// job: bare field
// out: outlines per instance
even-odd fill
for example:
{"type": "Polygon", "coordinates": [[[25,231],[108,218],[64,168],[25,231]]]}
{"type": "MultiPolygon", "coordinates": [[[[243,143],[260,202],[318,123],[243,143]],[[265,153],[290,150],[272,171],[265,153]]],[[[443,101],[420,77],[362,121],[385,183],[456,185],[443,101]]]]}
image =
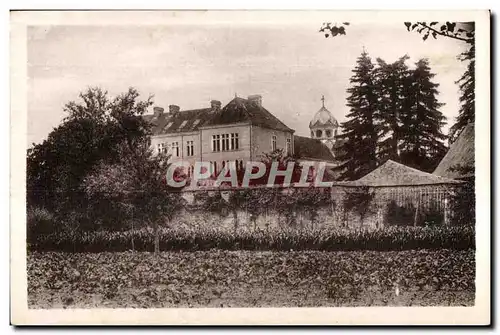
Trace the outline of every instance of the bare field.
{"type": "Polygon", "coordinates": [[[30,252],[28,256],[28,308],[127,308],[190,307],[309,307],[334,306],[474,306],[475,290],[474,282],[475,270],[474,250],[443,250],[321,252],[317,251],[292,251],[282,252],[236,251],[164,252],[156,255],[145,252],[87,253],[30,252]]]}

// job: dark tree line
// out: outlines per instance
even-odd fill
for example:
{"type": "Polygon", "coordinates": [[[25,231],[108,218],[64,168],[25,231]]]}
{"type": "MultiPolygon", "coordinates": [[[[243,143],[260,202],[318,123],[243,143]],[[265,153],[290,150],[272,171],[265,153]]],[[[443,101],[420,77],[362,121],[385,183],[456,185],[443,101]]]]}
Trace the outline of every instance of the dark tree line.
{"type": "MultiPolygon", "coordinates": [[[[465,72],[457,81],[461,93],[460,100],[461,105],[458,116],[449,131],[449,138],[450,142],[454,141],[467,124],[475,121],[475,96],[474,92],[475,86],[475,22],[403,22],[408,32],[416,32],[421,35],[425,42],[431,35],[434,39],[443,38],[449,38],[463,42],[467,46],[467,50],[458,56],[458,59],[467,63],[467,68],[465,72]]],[[[338,24],[325,21],[319,31],[329,38],[348,34],[346,30],[350,23],[346,22],[338,24]]]]}
{"type": "Polygon", "coordinates": [[[379,58],[374,64],[366,51],[363,51],[353,72],[348,90],[347,105],[350,109],[347,121],[341,124],[343,132],[336,137],[343,143],[339,159],[342,163],[338,167],[341,173],[340,179],[357,179],[371,171],[377,166],[389,159],[429,172],[435,168],[446,152],[444,141],[446,137],[441,131],[446,119],[439,110],[442,105],[437,99],[438,85],[432,81],[434,76],[426,59],[419,60],[411,70],[407,64],[408,56],[404,56],[390,64],[379,58]]]}

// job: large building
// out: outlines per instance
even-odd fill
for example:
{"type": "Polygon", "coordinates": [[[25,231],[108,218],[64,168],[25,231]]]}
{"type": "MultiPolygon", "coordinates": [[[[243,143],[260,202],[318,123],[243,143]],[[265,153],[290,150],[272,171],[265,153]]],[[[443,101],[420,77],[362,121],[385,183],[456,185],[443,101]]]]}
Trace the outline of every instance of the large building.
{"type": "MultiPolygon", "coordinates": [[[[335,164],[334,157],[329,147],[322,142],[321,136],[315,136],[313,139],[294,135],[294,131],[277,118],[263,106],[261,95],[251,95],[247,99],[236,97],[223,107],[220,101],[212,100],[207,108],[181,111],[178,105],[170,105],[168,111],[161,107],[154,107],[154,114],[145,116],[153,125],[152,145],[157,152],[166,152],[170,154],[172,161],[187,161],[193,166],[196,161],[206,161],[211,162],[212,172],[217,173],[229,162],[235,162],[238,168],[245,166],[246,162],[259,160],[262,154],[271,152],[277,149],[282,149],[286,155],[291,155],[300,160],[324,161],[330,166],[335,164]]],[[[319,122],[315,122],[314,126],[320,126],[319,122]]],[[[335,118],[329,117],[330,121],[335,118]]]]}

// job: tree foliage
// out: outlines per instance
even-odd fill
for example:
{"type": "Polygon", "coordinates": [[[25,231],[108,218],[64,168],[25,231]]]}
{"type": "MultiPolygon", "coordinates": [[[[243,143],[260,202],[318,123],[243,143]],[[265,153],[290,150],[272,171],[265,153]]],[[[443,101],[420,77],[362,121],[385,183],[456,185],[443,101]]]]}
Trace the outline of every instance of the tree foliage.
{"type": "Polygon", "coordinates": [[[460,133],[467,125],[467,124],[475,121],[475,47],[474,44],[467,51],[459,56],[460,60],[468,62],[467,69],[458,81],[456,82],[459,86],[461,93],[459,100],[461,104],[459,110],[459,114],[454,125],[450,129],[450,141],[454,141],[460,133]]]}
{"type": "Polygon", "coordinates": [[[339,160],[340,179],[355,180],[365,175],[389,159],[426,171],[432,171],[445,154],[446,148],[444,144],[446,137],[441,131],[446,119],[439,110],[443,105],[437,99],[437,84],[432,82],[433,74],[426,59],[418,60],[415,69],[410,69],[406,63],[409,58],[407,54],[390,64],[379,58],[374,65],[364,49],[358,60],[350,81],[351,85],[348,89],[347,105],[350,109],[346,122],[341,123],[342,131],[337,137],[341,145],[339,160]]]}
{"type": "Polygon", "coordinates": [[[374,66],[367,52],[363,51],[360,57],[358,57],[357,64],[353,71],[353,75],[350,80],[351,86],[347,91],[349,95],[347,99],[347,105],[350,109],[350,113],[346,115],[349,120],[341,124],[343,131],[337,137],[343,144],[337,159],[342,162],[337,168],[341,173],[339,179],[356,179],[364,175],[372,170],[376,167],[377,161],[376,152],[377,148],[378,136],[375,123],[377,104],[376,88],[374,80],[374,66]]]}
{"type": "MultiPolygon", "coordinates": [[[[474,44],[475,30],[474,22],[426,22],[421,22],[403,22],[408,31],[415,31],[422,35],[422,38],[425,42],[431,35],[435,40],[439,36],[459,40],[470,44],[474,44]]],[[[351,24],[348,22],[336,23],[328,22],[324,22],[319,31],[324,34],[325,38],[330,38],[347,34],[346,28],[351,24]]]]}
{"type": "MultiPolygon", "coordinates": [[[[63,122],[49,134],[47,139],[39,144],[34,144],[27,152],[27,201],[29,206],[38,206],[46,208],[61,218],[66,218],[71,214],[87,220],[90,225],[97,221],[107,221],[102,216],[100,220],[93,216],[100,211],[89,210],[90,200],[82,186],[84,178],[91,173],[101,164],[117,164],[129,150],[145,142],[150,132],[148,123],[141,117],[152,103],[151,98],[140,102],[137,90],[131,88],[125,93],[111,99],[106,91],[92,86],[80,94],[80,102],[70,101],[64,108],[67,115],[63,122]]],[[[100,203],[103,208],[107,205],[100,203]]]]}
{"type": "MultiPolygon", "coordinates": [[[[150,147],[149,142],[144,142],[135,147],[128,149],[120,162],[113,164],[101,163],[94,172],[85,178],[83,186],[88,197],[96,202],[105,200],[110,203],[119,205],[129,217],[128,219],[146,223],[153,227],[156,237],[158,237],[158,227],[164,219],[171,219],[176,211],[182,208],[183,202],[179,194],[169,187],[166,182],[167,171],[170,166],[168,161],[169,155],[153,152],[150,147]]],[[[158,243],[155,243],[155,252],[159,252],[158,243]]]]}
{"type": "MultiPolygon", "coordinates": [[[[416,32],[420,34],[425,42],[431,35],[434,39],[443,38],[448,38],[464,42],[468,47],[467,51],[458,56],[458,59],[467,63],[467,69],[457,82],[461,93],[459,100],[461,105],[458,116],[450,129],[449,136],[450,141],[453,142],[468,123],[475,121],[475,22],[428,22],[423,21],[419,22],[403,22],[408,32],[416,32]]],[[[324,22],[319,31],[325,35],[325,38],[330,38],[347,34],[348,21],[341,24],[324,22]]]]}
{"type": "Polygon", "coordinates": [[[378,66],[374,73],[376,86],[376,93],[378,100],[378,105],[376,118],[378,119],[379,130],[378,157],[379,161],[383,162],[389,159],[399,161],[399,146],[402,135],[401,122],[403,112],[407,106],[409,95],[409,88],[412,79],[409,75],[409,69],[406,62],[410,57],[405,54],[393,63],[387,63],[379,57],[377,60],[378,66]]]}
{"type": "Polygon", "coordinates": [[[444,156],[447,149],[444,143],[447,137],[442,132],[442,128],[446,123],[446,118],[439,110],[444,104],[440,103],[437,99],[439,84],[432,82],[432,78],[436,75],[432,73],[427,59],[421,59],[415,64],[416,68],[410,71],[408,77],[408,84],[404,86],[406,90],[406,99],[405,108],[402,109],[401,122],[402,128],[400,132],[400,136],[401,142],[398,147],[400,151],[399,157],[401,162],[406,165],[414,167],[427,172],[432,172],[444,156]]]}

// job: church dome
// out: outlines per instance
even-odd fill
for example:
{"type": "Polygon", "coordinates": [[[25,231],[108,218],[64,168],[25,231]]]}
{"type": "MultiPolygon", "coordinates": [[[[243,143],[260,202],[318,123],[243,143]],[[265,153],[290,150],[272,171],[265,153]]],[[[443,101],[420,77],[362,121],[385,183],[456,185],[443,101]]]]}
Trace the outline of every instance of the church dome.
{"type": "Polygon", "coordinates": [[[318,127],[327,126],[338,127],[338,123],[337,121],[329,111],[323,106],[314,116],[310,123],[310,128],[313,127],[318,127]]]}

